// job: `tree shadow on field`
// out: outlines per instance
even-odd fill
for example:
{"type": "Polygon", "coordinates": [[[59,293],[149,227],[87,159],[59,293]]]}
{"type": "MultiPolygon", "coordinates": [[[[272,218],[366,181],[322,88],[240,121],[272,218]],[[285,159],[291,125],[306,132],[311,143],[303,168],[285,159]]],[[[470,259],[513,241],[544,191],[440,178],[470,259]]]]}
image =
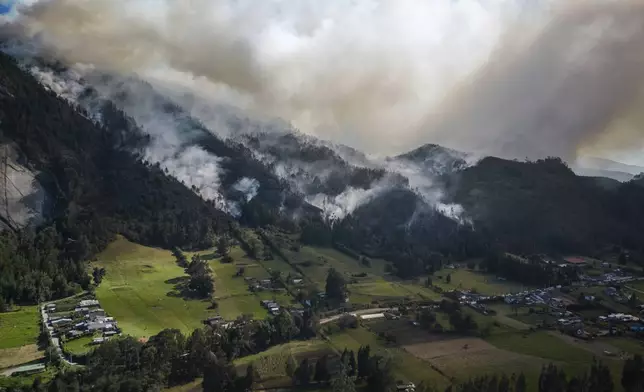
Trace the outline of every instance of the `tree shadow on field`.
{"type": "Polygon", "coordinates": [[[188,285],[191,277],[185,276],[178,277],[166,280],[164,283],[174,285],[172,290],[166,294],[170,297],[188,299],[192,299],[188,285]]]}
{"type": "Polygon", "coordinates": [[[209,301],[209,298],[203,298],[198,296],[194,291],[189,289],[190,276],[181,276],[175,278],[169,279],[164,282],[167,284],[172,284],[174,285],[172,290],[166,294],[168,297],[181,298],[185,300],[198,300],[209,301]]]}

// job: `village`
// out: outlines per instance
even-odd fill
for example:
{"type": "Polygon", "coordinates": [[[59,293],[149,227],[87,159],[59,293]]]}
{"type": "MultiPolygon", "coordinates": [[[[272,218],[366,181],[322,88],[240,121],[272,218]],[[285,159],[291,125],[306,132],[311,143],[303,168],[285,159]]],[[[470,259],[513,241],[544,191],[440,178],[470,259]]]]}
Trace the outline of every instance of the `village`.
{"type": "Polygon", "coordinates": [[[111,338],[121,334],[117,321],[102,309],[98,300],[93,298],[87,298],[76,301],[67,300],[60,303],[49,303],[41,306],[43,324],[48,334],[52,344],[62,358],[71,363],[74,356],[79,356],[90,350],[92,346],[100,345],[111,338]]]}

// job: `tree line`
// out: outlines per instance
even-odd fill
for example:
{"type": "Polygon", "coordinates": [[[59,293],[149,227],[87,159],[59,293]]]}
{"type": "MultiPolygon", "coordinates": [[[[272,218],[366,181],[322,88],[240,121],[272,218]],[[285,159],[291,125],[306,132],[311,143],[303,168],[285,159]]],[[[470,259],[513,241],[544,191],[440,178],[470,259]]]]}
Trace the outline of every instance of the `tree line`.
{"type": "Polygon", "coordinates": [[[236,359],[263,351],[272,346],[298,339],[309,339],[316,336],[318,327],[317,316],[308,310],[300,314],[281,313],[274,318],[265,320],[251,320],[241,317],[228,327],[216,326],[194,330],[188,337],[175,329],[165,329],[144,343],[130,336],[117,338],[105,342],[87,355],[86,367],[74,370],[59,371],[53,380],[45,384],[37,379],[31,387],[19,388],[14,390],[59,392],[68,391],[120,391],[127,392],[150,391],[187,383],[203,377],[203,390],[210,392],[244,392],[250,390],[256,378],[256,373],[251,365],[241,377],[231,363],[236,359]]]}

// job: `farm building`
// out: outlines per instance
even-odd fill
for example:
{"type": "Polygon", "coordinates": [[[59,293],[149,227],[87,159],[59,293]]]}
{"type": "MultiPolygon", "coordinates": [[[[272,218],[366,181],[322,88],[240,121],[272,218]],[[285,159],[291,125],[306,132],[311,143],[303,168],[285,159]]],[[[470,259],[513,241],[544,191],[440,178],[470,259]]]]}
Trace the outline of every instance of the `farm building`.
{"type": "Polygon", "coordinates": [[[94,299],[89,299],[91,300],[82,300],[79,302],[79,306],[82,307],[90,307],[99,306],[99,301],[94,299]]]}
{"type": "Polygon", "coordinates": [[[573,265],[580,266],[584,265],[588,262],[583,258],[574,256],[564,257],[564,262],[569,265],[573,265]]]}

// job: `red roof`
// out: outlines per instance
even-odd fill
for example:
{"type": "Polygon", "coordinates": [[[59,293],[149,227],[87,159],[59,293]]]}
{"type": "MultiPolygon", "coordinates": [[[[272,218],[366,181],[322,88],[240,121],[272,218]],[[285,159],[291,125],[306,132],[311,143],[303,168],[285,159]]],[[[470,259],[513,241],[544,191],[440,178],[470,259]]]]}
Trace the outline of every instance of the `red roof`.
{"type": "Polygon", "coordinates": [[[567,257],[563,259],[565,260],[565,261],[572,264],[581,264],[586,263],[586,260],[582,258],[578,257],[567,257]]]}

